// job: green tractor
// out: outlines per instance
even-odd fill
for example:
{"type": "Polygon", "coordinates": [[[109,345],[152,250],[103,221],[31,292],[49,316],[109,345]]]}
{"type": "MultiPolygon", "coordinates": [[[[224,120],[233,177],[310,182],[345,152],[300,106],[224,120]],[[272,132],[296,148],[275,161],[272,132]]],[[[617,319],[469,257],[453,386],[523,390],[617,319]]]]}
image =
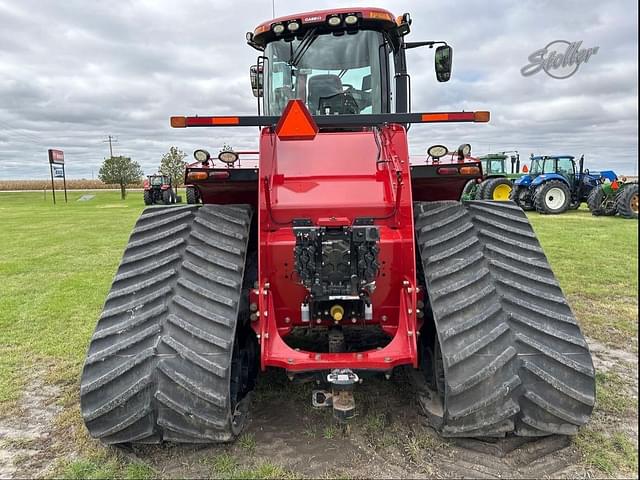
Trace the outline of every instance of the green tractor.
{"type": "Polygon", "coordinates": [[[613,216],[617,214],[624,218],[633,219],[637,219],[639,203],[638,182],[628,182],[626,177],[622,176],[612,181],[607,178],[601,177],[598,186],[591,191],[587,200],[588,206],[593,216],[613,216]]]}
{"type": "Polygon", "coordinates": [[[489,154],[479,157],[482,163],[483,175],[482,180],[468,182],[462,193],[461,200],[493,200],[508,201],[513,187],[513,181],[521,176],[520,172],[520,160],[518,151],[508,151],[493,154],[489,154]],[[511,160],[510,174],[507,170],[507,160],[511,160]]]}

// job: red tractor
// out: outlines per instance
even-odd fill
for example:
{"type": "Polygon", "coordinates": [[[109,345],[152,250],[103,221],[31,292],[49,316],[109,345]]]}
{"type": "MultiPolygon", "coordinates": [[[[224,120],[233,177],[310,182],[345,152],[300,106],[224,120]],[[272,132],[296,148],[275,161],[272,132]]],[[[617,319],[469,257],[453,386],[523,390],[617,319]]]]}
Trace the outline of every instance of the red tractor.
{"type": "Polygon", "coordinates": [[[395,16],[379,8],[349,8],[291,15],[266,22],[247,34],[247,43],[260,52],[257,65],[251,68],[252,87],[258,98],[258,116],[195,116],[171,118],[173,128],[261,126],[258,162],[236,167],[233,151],[225,156],[228,166],[198,163],[187,168],[186,182],[196,188],[202,204],[143,212],[134,229],[90,345],[81,381],[81,411],[91,435],[105,442],[220,442],[234,440],[246,424],[251,392],[260,372],[272,367],[283,369],[291,379],[310,380],[325,387],[311,392],[314,406],[331,406],[340,420],[355,413],[354,388],[373,374],[390,377],[395,368],[417,373],[424,387],[421,403],[432,425],[444,436],[490,437],[574,434],[589,418],[595,399],[594,367],[586,341],[523,211],[511,202],[457,201],[467,181],[482,178],[481,164],[464,144],[452,154],[445,146],[433,145],[426,156],[409,162],[407,125],[443,122],[488,122],[488,111],[411,113],[405,50],[434,45],[437,81],[450,79],[452,48],[442,42],[408,42],[410,15],[395,16]]]}
{"type": "Polygon", "coordinates": [[[158,174],[149,176],[144,180],[143,189],[143,197],[145,205],[153,205],[161,202],[167,205],[177,203],[177,197],[173,190],[171,177],[164,175],[158,174]]]}

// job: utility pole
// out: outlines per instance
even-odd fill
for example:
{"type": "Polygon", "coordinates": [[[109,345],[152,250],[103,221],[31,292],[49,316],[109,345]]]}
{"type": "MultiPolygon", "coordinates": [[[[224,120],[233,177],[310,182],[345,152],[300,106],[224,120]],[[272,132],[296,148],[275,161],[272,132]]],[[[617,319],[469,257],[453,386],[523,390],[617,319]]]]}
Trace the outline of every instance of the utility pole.
{"type": "Polygon", "coordinates": [[[119,141],[115,138],[111,136],[113,135],[108,135],[108,138],[102,142],[105,143],[109,143],[110,154],[110,158],[114,157],[113,156],[113,152],[112,143],[116,143],[119,141]]]}
{"type": "Polygon", "coordinates": [[[275,18],[275,0],[272,0],[272,18],[275,18]]]}

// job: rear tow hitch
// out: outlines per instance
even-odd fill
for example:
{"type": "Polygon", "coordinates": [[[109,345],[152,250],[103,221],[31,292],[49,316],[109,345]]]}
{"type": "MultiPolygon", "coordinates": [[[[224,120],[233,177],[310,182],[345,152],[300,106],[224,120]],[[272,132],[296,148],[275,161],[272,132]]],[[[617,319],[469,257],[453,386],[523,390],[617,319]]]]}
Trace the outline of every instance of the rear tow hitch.
{"type": "Polygon", "coordinates": [[[353,385],[360,382],[358,375],[349,369],[334,369],[327,376],[327,382],[331,384],[332,388],[331,392],[324,390],[314,390],[312,393],[312,403],[313,407],[333,407],[334,417],[340,422],[345,422],[356,415],[355,402],[353,395],[353,385]]]}

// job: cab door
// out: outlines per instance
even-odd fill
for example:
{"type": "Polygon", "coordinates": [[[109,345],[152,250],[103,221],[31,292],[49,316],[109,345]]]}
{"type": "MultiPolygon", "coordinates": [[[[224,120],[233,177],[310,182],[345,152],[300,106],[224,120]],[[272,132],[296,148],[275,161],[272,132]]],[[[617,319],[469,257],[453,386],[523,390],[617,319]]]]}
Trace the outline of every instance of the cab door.
{"type": "Polygon", "coordinates": [[[575,163],[572,158],[567,157],[563,157],[556,160],[556,173],[557,173],[567,179],[569,185],[574,186],[576,181],[575,163]]]}

